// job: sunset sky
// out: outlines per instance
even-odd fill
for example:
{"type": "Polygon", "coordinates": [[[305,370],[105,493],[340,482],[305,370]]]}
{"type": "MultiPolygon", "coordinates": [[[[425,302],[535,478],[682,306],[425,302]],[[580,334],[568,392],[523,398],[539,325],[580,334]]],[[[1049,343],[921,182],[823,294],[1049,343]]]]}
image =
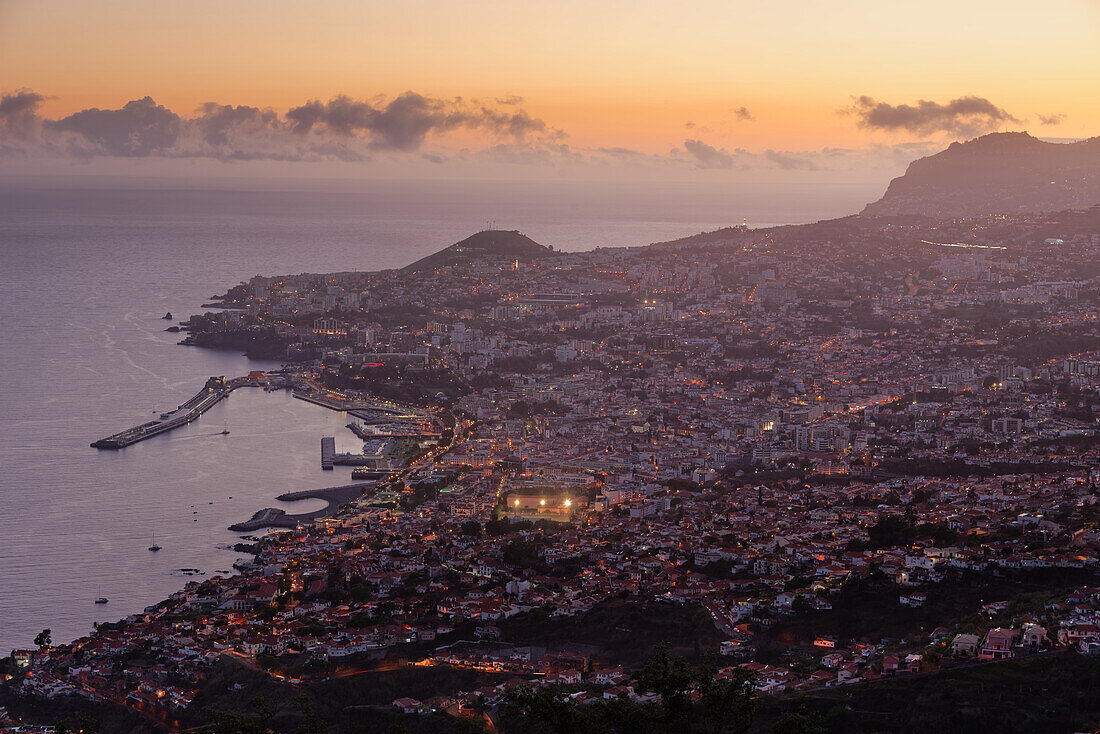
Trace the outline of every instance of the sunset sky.
{"type": "Polygon", "coordinates": [[[954,141],[997,130],[1024,130],[1049,139],[1100,135],[1100,4],[1094,0],[892,2],[872,0],[750,2],[698,0],[692,3],[493,0],[314,1],[154,2],[131,0],[0,0],[0,172],[77,170],[115,172],[277,172],[283,175],[527,176],[550,170],[581,175],[648,175],[656,177],[890,177],[911,160],[954,141]]]}

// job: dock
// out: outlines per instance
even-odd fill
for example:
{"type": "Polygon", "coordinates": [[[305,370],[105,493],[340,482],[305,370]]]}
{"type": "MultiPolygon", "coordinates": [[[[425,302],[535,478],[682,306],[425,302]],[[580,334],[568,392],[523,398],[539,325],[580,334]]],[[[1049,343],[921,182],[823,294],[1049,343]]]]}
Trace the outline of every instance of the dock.
{"type": "Polygon", "coordinates": [[[351,476],[353,480],[369,480],[382,481],[392,476],[398,472],[394,469],[376,468],[362,466],[353,469],[351,476]]]}
{"type": "Polygon", "coordinates": [[[371,424],[362,424],[354,421],[346,425],[357,437],[364,441],[382,438],[413,438],[417,439],[432,438],[438,438],[442,435],[440,431],[425,427],[425,422],[414,423],[394,421],[378,422],[371,424]]]}
{"type": "Polygon", "coordinates": [[[187,401],[178,406],[176,410],[161,414],[160,418],[98,440],[90,444],[92,448],[115,450],[120,449],[192,422],[216,404],[229,395],[233,388],[223,377],[210,377],[201,391],[187,401]]]}
{"type": "Polygon", "coordinates": [[[426,421],[432,420],[432,412],[375,398],[358,398],[350,397],[342,391],[335,390],[309,389],[300,386],[291,393],[294,398],[315,404],[336,411],[345,412],[354,417],[370,421],[382,419],[399,421],[403,420],[426,421]]]}
{"type": "Polygon", "coordinates": [[[380,468],[388,468],[388,458],[375,455],[335,452],[335,437],[326,436],[321,438],[321,469],[326,470],[332,470],[335,465],[380,468]]]}

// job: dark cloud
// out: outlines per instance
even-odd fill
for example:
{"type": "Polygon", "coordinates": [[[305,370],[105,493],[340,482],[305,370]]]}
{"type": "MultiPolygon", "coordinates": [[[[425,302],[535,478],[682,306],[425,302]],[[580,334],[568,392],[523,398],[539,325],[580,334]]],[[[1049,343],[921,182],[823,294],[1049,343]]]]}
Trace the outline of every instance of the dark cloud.
{"type": "Polygon", "coordinates": [[[524,99],[522,96],[516,95],[507,95],[507,96],[495,99],[497,104],[505,106],[515,106],[523,103],[524,99]]]}
{"type": "Polygon", "coordinates": [[[286,116],[296,132],[304,134],[321,127],[338,135],[349,136],[367,132],[371,138],[370,143],[373,148],[383,150],[414,151],[420,148],[429,134],[463,127],[483,130],[499,135],[507,135],[519,139],[531,133],[545,132],[547,127],[544,121],[530,116],[524,111],[502,111],[483,106],[471,107],[460,100],[444,100],[429,98],[414,92],[407,92],[378,107],[368,102],[354,100],[346,96],[339,96],[326,103],[315,100],[289,111],[286,116]]]}
{"type": "MultiPolygon", "coordinates": [[[[207,103],[201,107],[199,116],[190,121],[196,130],[202,144],[201,150],[209,150],[212,156],[224,160],[251,160],[272,157],[288,131],[290,125],[281,121],[276,111],[248,106],[236,106],[207,103]]],[[[287,153],[287,158],[299,158],[300,154],[287,153]]]]}
{"type": "Polygon", "coordinates": [[[892,105],[867,96],[859,96],[846,111],[859,117],[859,125],[864,128],[894,131],[903,131],[923,135],[944,132],[957,135],[977,135],[997,130],[1007,123],[1015,123],[1019,120],[987,99],[975,96],[960,97],[943,104],[927,100],[920,100],[914,105],[904,104],[892,105]]]}
{"type": "Polygon", "coordinates": [[[39,126],[37,110],[44,97],[29,90],[23,89],[0,97],[0,145],[4,138],[22,141],[28,140],[36,136],[39,126]]]}
{"type": "Polygon", "coordinates": [[[304,134],[316,128],[322,127],[338,135],[350,136],[359,131],[369,129],[377,111],[368,102],[356,101],[344,95],[340,95],[325,103],[318,100],[313,100],[299,107],[293,108],[287,112],[286,118],[293,123],[295,133],[304,134]]]}
{"type": "Polygon", "coordinates": [[[735,117],[738,121],[751,121],[755,120],[754,115],[744,106],[732,110],[735,117]]]}
{"type": "Polygon", "coordinates": [[[208,103],[199,108],[197,116],[186,121],[185,133],[175,147],[165,155],[176,157],[209,157],[225,161],[270,160],[293,161],[317,161],[324,160],[361,161],[370,159],[365,147],[357,139],[330,135],[302,135],[295,133],[295,125],[273,110],[246,106],[236,106],[208,103]]]}
{"type": "Polygon", "coordinates": [[[818,170],[817,164],[807,156],[772,150],[769,149],[764,152],[764,158],[772,163],[779,168],[785,170],[818,170]]]}
{"type": "Polygon", "coordinates": [[[731,169],[734,164],[734,156],[724,150],[719,149],[699,140],[687,139],[683,144],[688,154],[693,157],[698,168],[709,169],[731,169]]]}
{"type": "Polygon", "coordinates": [[[560,130],[549,131],[544,121],[540,119],[531,117],[523,110],[512,113],[502,112],[482,107],[479,114],[469,121],[473,127],[482,127],[496,134],[507,135],[517,139],[522,139],[531,134],[538,133],[547,133],[554,138],[560,138],[564,135],[560,130]]]}
{"type": "Polygon", "coordinates": [[[165,107],[157,104],[149,97],[128,102],[119,110],[87,109],[56,121],[43,121],[43,129],[64,137],[71,152],[81,155],[101,155],[127,157],[140,157],[165,153],[177,142],[183,125],[181,117],[165,107]]]}
{"type": "Polygon", "coordinates": [[[471,157],[481,162],[510,164],[515,165],[534,165],[547,166],[556,165],[566,162],[577,162],[581,160],[580,155],[567,144],[554,142],[538,143],[516,142],[518,143],[501,143],[477,152],[471,157]]]}
{"type": "Polygon", "coordinates": [[[148,97],[130,102],[119,109],[87,109],[57,120],[42,119],[37,113],[42,97],[26,89],[0,97],[0,150],[14,149],[80,156],[162,157],[204,157],[222,160],[367,160],[375,152],[415,153],[421,149],[430,135],[462,128],[479,131],[492,138],[517,143],[557,144],[565,135],[518,107],[520,97],[503,98],[506,108],[466,101],[461,98],[437,99],[409,91],[393,99],[358,100],[341,95],[324,102],[314,99],[281,115],[272,109],[206,103],[192,117],[184,118],[148,97]]]}
{"type": "Polygon", "coordinates": [[[411,92],[407,92],[388,103],[384,108],[374,111],[362,127],[373,134],[372,146],[381,149],[393,149],[403,151],[412,151],[420,148],[428,134],[434,130],[449,130],[462,125],[462,113],[455,110],[449,110],[446,103],[411,92]]]}
{"type": "Polygon", "coordinates": [[[1042,124],[1048,126],[1055,126],[1060,124],[1066,118],[1066,114],[1057,113],[1047,115],[1039,114],[1037,115],[1042,124]]]}
{"type": "Polygon", "coordinates": [[[647,154],[640,151],[623,147],[600,147],[596,152],[609,157],[620,159],[635,159],[648,157],[647,154]]]}

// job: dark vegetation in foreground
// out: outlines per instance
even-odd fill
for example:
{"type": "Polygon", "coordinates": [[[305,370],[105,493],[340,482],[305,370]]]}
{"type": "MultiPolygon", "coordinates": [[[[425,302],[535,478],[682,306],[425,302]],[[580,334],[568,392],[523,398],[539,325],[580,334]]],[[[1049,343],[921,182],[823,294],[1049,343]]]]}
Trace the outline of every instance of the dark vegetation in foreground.
{"type": "Polygon", "coordinates": [[[661,691],[669,696],[668,702],[640,703],[619,699],[581,705],[567,701],[565,689],[520,690],[510,696],[499,719],[501,732],[535,732],[539,734],[641,734],[671,732],[806,734],[957,732],[965,734],[1001,734],[1093,731],[1100,716],[1100,660],[1063,651],[1016,661],[972,666],[938,673],[903,676],[879,682],[821,689],[802,694],[755,697],[743,687],[743,676],[709,686],[700,679],[709,672],[706,664],[693,668],[659,650],[638,674],[638,691],[661,691]],[[697,686],[694,698],[686,695],[687,688],[697,686]]]}
{"type": "MultiPolygon", "coordinates": [[[[581,704],[567,698],[581,686],[515,689],[494,714],[499,732],[630,734],[669,732],[733,732],[793,734],[952,732],[996,733],[1092,731],[1100,717],[1100,660],[1060,650],[1010,662],[966,665],[868,683],[767,696],[750,696],[739,672],[713,683],[713,671],[734,661],[711,656],[717,634],[702,608],[615,598],[574,619],[548,619],[536,614],[517,616],[501,624],[503,635],[551,647],[569,642],[591,646],[594,659],[623,664],[636,672],[634,687],[638,694],[660,693],[647,702],[618,698],[581,704]]],[[[231,658],[221,659],[179,724],[218,734],[312,734],[473,732],[485,730],[479,709],[466,710],[472,717],[458,718],[444,714],[404,715],[393,708],[392,701],[403,696],[421,700],[503,683],[513,676],[442,667],[414,667],[363,658],[292,686],[231,658]]],[[[945,583],[922,609],[902,611],[927,617],[894,625],[896,585],[858,584],[843,593],[832,613],[799,614],[781,621],[757,639],[778,665],[794,665],[819,625],[831,628],[853,614],[849,635],[900,636],[901,630],[950,622],[965,629],[974,596],[983,597],[995,588],[1013,598],[1018,610],[1042,605],[1052,585],[1073,585],[1078,579],[1023,572],[1003,579],[979,575],[945,583]]],[[[150,733],[166,731],[164,723],[128,709],[73,700],[43,704],[7,697],[0,704],[19,714],[62,724],[62,731],[150,733]]]]}
{"type": "Polygon", "coordinates": [[[1072,652],[1054,652],[1020,660],[978,665],[930,674],[904,676],[868,684],[821,689],[804,694],[784,695],[760,700],[752,732],[840,734],[955,732],[966,734],[1020,734],[1094,731],[1100,718],[1100,658],[1082,656],[1072,652]],[[791,729],[792,717],[801,714],[800,727],[791,729]]]}

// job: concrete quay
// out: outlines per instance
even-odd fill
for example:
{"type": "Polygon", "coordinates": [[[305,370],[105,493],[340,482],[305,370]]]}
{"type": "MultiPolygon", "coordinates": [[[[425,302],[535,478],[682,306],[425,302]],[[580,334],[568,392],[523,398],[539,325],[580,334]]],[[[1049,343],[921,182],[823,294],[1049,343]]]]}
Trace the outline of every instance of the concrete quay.
{"type": "Polygon", "coordinates": [[[192,422],[228,395],[236,385],[225,381],[224,377],[210,377],[201,391],[172,411],[162,414],[160,418],[98,440],[90,444],[92,448],[117,450],[192,422]]]}

